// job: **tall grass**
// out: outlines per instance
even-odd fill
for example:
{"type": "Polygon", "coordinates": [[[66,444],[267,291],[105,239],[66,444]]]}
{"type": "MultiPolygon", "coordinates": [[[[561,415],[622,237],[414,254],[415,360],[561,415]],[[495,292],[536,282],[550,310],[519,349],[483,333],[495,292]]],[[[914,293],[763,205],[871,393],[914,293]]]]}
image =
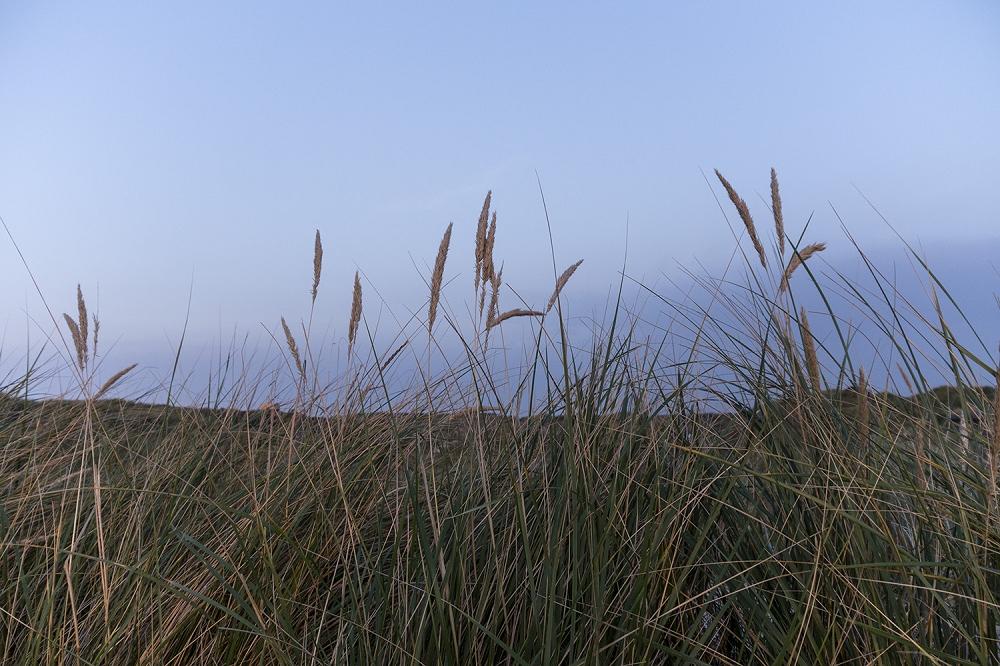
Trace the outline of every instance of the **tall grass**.
{"type": "MultiPolygon", "coordinates": [[[[978,381],[996,362],[957,339],[939,303],[932,317],[904,299],[862,254],[873,281],[866,287],[819,274],[816,246],[777,236],[770,263],[743,199],[721,179],[746,226],[756,257],[745,264],[744,280],[699,278],[710,302],[671,299],[639,286],[668,313],[661,339],[639,335],[638,315],[625,308],[624,279],[607,317],[588,340],[568,340],[564,317],[574,264],[557,279],[545,309],[502,294],[487,196],[476,234],[475,289],[468,323],[450,307],[444,290],[450,226],[438,249],[424,321],[382,350],[366,327],[357,275],[349,327],[350,364],[332,392],[311,358],[308,324],[299,339],[281,319],[296,398],[284,408],[246,409],[261,388],[245,381],[224,407],[164,407],[102,398],[131,368],[111,377],[93,394],[83,379],[81,400],[24,401],[23,380],[11,384],[0,402],[0,651],[2,663],[285,664],[558,664],[995,663],[1000,657],[1000,538],[996,489],[1000,451],[994,389],[978,381]],[[410,391],[400,392],[385,378],[404,353],[418,359],[443,335],[458,337],[463,352],[434,374],[426,367],[410,391]],[[830,305],[835,291],[850,299],[881,355],[859,358],[854,327],[832,307],[805,312],[796,297],[808,290],[830,305]],[[509,325],[529,329],[535,344],[517,365],[495,343],[509,325]],[[944,368],[951,386],[932,391],[927,379],[944,368]],[[902,398],[886,372],[912,389],[902,398]],[[482,317],[487,288],[493,303],[482,317]]],[[[88,379],[83,294],[69,355],[88,379]]],[[[323,253],[317,233],[311,301],[316,300],[323,253]]],[[[771,178],[777,232],[784,233],[777,179],[771,178]]]]}

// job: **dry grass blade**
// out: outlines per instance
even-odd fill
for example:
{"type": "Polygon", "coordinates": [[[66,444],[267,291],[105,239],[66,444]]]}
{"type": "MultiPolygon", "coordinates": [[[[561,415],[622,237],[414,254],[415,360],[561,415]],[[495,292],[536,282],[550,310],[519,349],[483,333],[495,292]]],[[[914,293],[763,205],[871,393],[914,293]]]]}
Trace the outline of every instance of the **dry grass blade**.
{"type": "Polygon", "coordinates": [[[716,168],[715,173],[726,191],[730,199],[737,210],[746,228],[748,234],[757,252],[762,266],[766,268],[766,257],[764,249],[760,241],[756,231],[755,225],[746,202],[741,198],[726,178],[716,168]]]}
{"type": "Polygon", "coordinates": [[[105,382],[93,396],[93,400],[98,400],[120,380],[135,368],[137,367],[138,363],[133,363],[114,374],[105,382]]]}
{"type": "Polygon", "coordinates": [[[870,421],[868,384],[864,369],[860,367],[857,389],[857,412],[858,438],[862,447],[867,448],[869,437],[870,421]]]}
{"type": "Polygon", "coordinates": [[[556,302],[563,288],[577,269],[584,261],[581,259],[567,268],[559,277],[556,282],[554,290],[549,300],[545,309],[546,314],[550,311],[556,302]]]}
{"type": "Polygon", "coordinates": [[[281,318],[281,324],[285,335],[288,348],[292,356],[297,370],[300,376],[304,379],[305,375],[304,367],[302,363],[297,344],[283,316],[281,318]]]}
{"type": "Polygon", "coordinates": [[[808,245],[800,251],[796,251],[790,259],[782,278],[779,288],[779,293],[782,293],[788,289],[790,277],[802,264],[815,254],[824,251],[827,246],[824,242],[813,243],[808,245]]]}
{"type": "Polygon", "coordinates": [[[451,234],[453,225],[450,222],[440,243],[431,280],[431,290],[429,307],[428,312],[428,332],[431,333],[436,316],[442,286],[444,270],[450,243],[451,234]]]}
{"type": "Polygon", "coordinates": [[[475,290],[478,291],[481,283],[482,270],[489,218],[492,192],[488,190],[478,221],[475,243],[475,290]]]}
{"type": "Polygon", "coordinates": [[[807,370],[809,374],[811,384],[816,391],[822,390],[820,369],[813,336],[811,330],[805,308],[800,309],[800,321],[802,341],[807,370]]]}
{"type": "Polygon", "coordinates": [[[362,289],[358,272],[356,272],[355,276],[351,311],[350,316],[348,332],[348,354],[350,354],[355,342],[358,326],[362,312],[362,289]]]}
{"type": "Polygon", "coordinates": [[[313,268],[314,270],[311,294],[313,303],[315,302],[317,296],[321,275],[322,268],[323,250],[320,232],[317,228],[315,236],[313,268]]]}
{"type": "Polygon", "coordinates": [[[771,189],[772,207],[775,225],[775,230],[779,245],[779,252],[783,258],[785,251],[785,239],[782,206],[776,170],[772,167],[771,172],[771,189]]]}
{"type": "Polygon", "coordinates": [[[500,314],[487,322],[487,330],[494,327],[509,319],[517,317],[535,316],[536,317],[545,315],[544,313],[536,310],[520,309],[512,309],[500,314]]]}
{"type": "Polygon", "coordinates": [[[996,499],[997,487],[1000,474],[1000,431],[1000,367],[998,367],[995,377],[996,383],[993,399],[993,409],[994,417],[992,437],[989,443],[988,453],[989,475],[988,509],[992,510],[996,499]]]}

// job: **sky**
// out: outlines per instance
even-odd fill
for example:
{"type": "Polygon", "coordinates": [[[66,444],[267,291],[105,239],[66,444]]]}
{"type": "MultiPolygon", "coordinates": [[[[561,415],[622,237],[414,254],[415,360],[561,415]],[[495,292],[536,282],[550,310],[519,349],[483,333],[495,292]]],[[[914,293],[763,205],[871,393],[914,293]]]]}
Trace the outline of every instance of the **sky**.
{"type": "MultiPolygon", "coordinates": [[[[552,286],[552,261],[539,184],[544,191],[558,266],[584,259],[567,297],[602,304],[626,257],[629,278],[663,286],[683,279],[685,268],[724,266],[737,243],[719,207],[712,169],[721,169],[763,220],[771,166],[779,172],[788,230],[797,235],[812,214],[806,240],[828,241],[825,262],[847,261],[852,252],[833,208],[870,254],[889,257],[901,247],[896,232],[925,252],[980,321],[992,322],[1000,233],[996,196],[1000,160],[1000,6],[992,2],[882,2],[470,3],[0,2],[0,212],[54,314],[73,309],[77,282],[100,315],[107,344],[161,372],[180,336],[191,296],[187,344],[194,350],[241,331],[274,331],[280,317],[308,318],[314,231],[322,232],[326,259],[314,321],[332,339],[344,339],[354,270],[363,274],[367,308],[381,308],[382,319],[408,318],[427,298],[424,281],[447,223],[455,223],[446,297],[456,311],[471,292],[473,236],[484,194],[493,189],[498,221],[496,251],[508,283],[529,303],[544,301],[552,286]]],[[[0,317],[6,353],[52,333],[51,320],[12,243],[0,235],[0,317]]]]}

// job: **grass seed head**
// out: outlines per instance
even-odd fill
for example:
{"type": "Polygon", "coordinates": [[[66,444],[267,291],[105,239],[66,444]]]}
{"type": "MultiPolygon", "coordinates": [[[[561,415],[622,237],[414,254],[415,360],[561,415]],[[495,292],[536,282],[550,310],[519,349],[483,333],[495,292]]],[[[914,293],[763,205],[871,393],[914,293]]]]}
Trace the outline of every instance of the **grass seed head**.
{"type": "Polygon", "coordinates": [[[135,368],[137,367],[138,363],[134,363],[113,374],[99,389],[93,396],[93,400],[98,400],[120,380],[135,368]]]}
{"type": "Polygon", "coordinates": [[[785,251],[785,239],[782,206],[776,170],[772,167],[771,172],[771,189],[772,207],[775,225],[775,230],[779,246],[779,253],[783,258],[785,251]]]}
{"type": "Polygon", "coordinates": [[[300,355],[296,341],[287,324],[283,316],[281,318],[281,323],[286,339],[286,343],[290,353],[291,353],[296,368],[301,378],[305,379],[305,370],[300,355]]]}
{"type": "Polygon", "coordinates": [[[348,334],[348,354],[353,348],[362,312],[362,289],[358,272],[356,272],[354,282],[352,304],[349,323],[348,334]]]}
{"type": "Polygon", "coordinates": [[[736,209],[745,226],[749,236],[759,257],[761,265],[766,269],[766,257],[764,249],[760,241],[756,231],[755,225],[746,202],[741,198],[726,178],[716,168],[715,173],[723,186],[736,209]]]}
{"type": "Polygon", "coordinates": [[[433,327],[436,317],[442,287],[444,270],[450,243],[451,234],[453,225],[450,222],[440,242],[431,281],[431,289],[428,313],[428,334],[432,332],[433,327]]]}
{"type": "Polygon", "coordinates": [[[478,290],[482,282],[482,270],[487,233],[492,192],[488,191],[484,201],[483,206],[478,221],[475,242],[475,289],[478,290]]]}
{"type": "Polygon", "coordinates": [[[554,290],[549,300],[545,309],[545,313],[549,312],[557,301],[563,288],[577,269],[584,261],[581,259],[567,268],[557,279],[554,290]]]}
{"type": "Polygon", "coordinates": [[[315,302],[317,295],[321,276],[323,255],[323,250],[320,232],[317,228],[315,235],[313,267],[313,280],[311,292],[312,301],[315,302]]]}
{"type": "Polygon", "coordinates": [[[826,244],[822,242],[809,244],[800,251],[796,251],[790,259],[783,275],[779,288],[779,293],[786,291],[789,287],[789,282],[790,278],[795,271],[812,256],[826,249],[826,244]]]}
{"type": "Polygon", "coordinates": [[[531,316],[538,317],[544,315],[544,312],[526,309],[512,309],[500,314],[487,323],[487,328],[489,329],[494,327],[511,318],[531,316]]]}

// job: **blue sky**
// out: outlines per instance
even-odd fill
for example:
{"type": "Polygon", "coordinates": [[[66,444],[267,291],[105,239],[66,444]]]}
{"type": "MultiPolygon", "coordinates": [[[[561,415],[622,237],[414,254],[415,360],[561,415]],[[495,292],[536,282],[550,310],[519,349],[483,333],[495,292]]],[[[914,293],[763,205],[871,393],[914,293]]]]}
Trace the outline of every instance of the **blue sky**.
{"type": "MultiPolygon", "coordinates": [[[[508,3],[490,8],[475,3],[39,3],[0,3],[0,212],[23,250],[53,310],[69,310],[77,281],[100,307],[105,334],[133,354],[155,354],[178,336],[193,278],[191,341],[210,342],[234,326],[253,331],[307,313],[313,229],[323,231],[327,259],[316,313],[321,328],[342,337],[355,268],[366,274],[366,293],[403,313],[420,307],[425,273],[448,221],[456,224],[448,277],[458,277],[450,301],[458,304],[470,290],[474,224],[485,191],[493,188],[499,217],[497,251],[511,285],[530,300],[543,300],[551,289],[552,270],[535,172],[546,190],[559,264],[586,259],[572,284],[581,301],[601,301],[622,262],[628,221],[629,273],[654,284],[679,277],[683,266],[722,266],[735,244],[702,173],[721,168],[762,219],[770,166],[778,168],[790,231],[816,211],[809,236],[830,242],[827,262],[850,254],[830,202],[871,252],[888,252],[899,245],[854,189],[861,188],[906,238],[921,245],[989,319],[1000,228],[995,200],[1000,163],[1000,10],[991,2],[508,3]]],[[[44,311],[11,245],[0,242],[0,311],[10,347],[24,334],[26,311],[45,328],[44,311]]]]}

